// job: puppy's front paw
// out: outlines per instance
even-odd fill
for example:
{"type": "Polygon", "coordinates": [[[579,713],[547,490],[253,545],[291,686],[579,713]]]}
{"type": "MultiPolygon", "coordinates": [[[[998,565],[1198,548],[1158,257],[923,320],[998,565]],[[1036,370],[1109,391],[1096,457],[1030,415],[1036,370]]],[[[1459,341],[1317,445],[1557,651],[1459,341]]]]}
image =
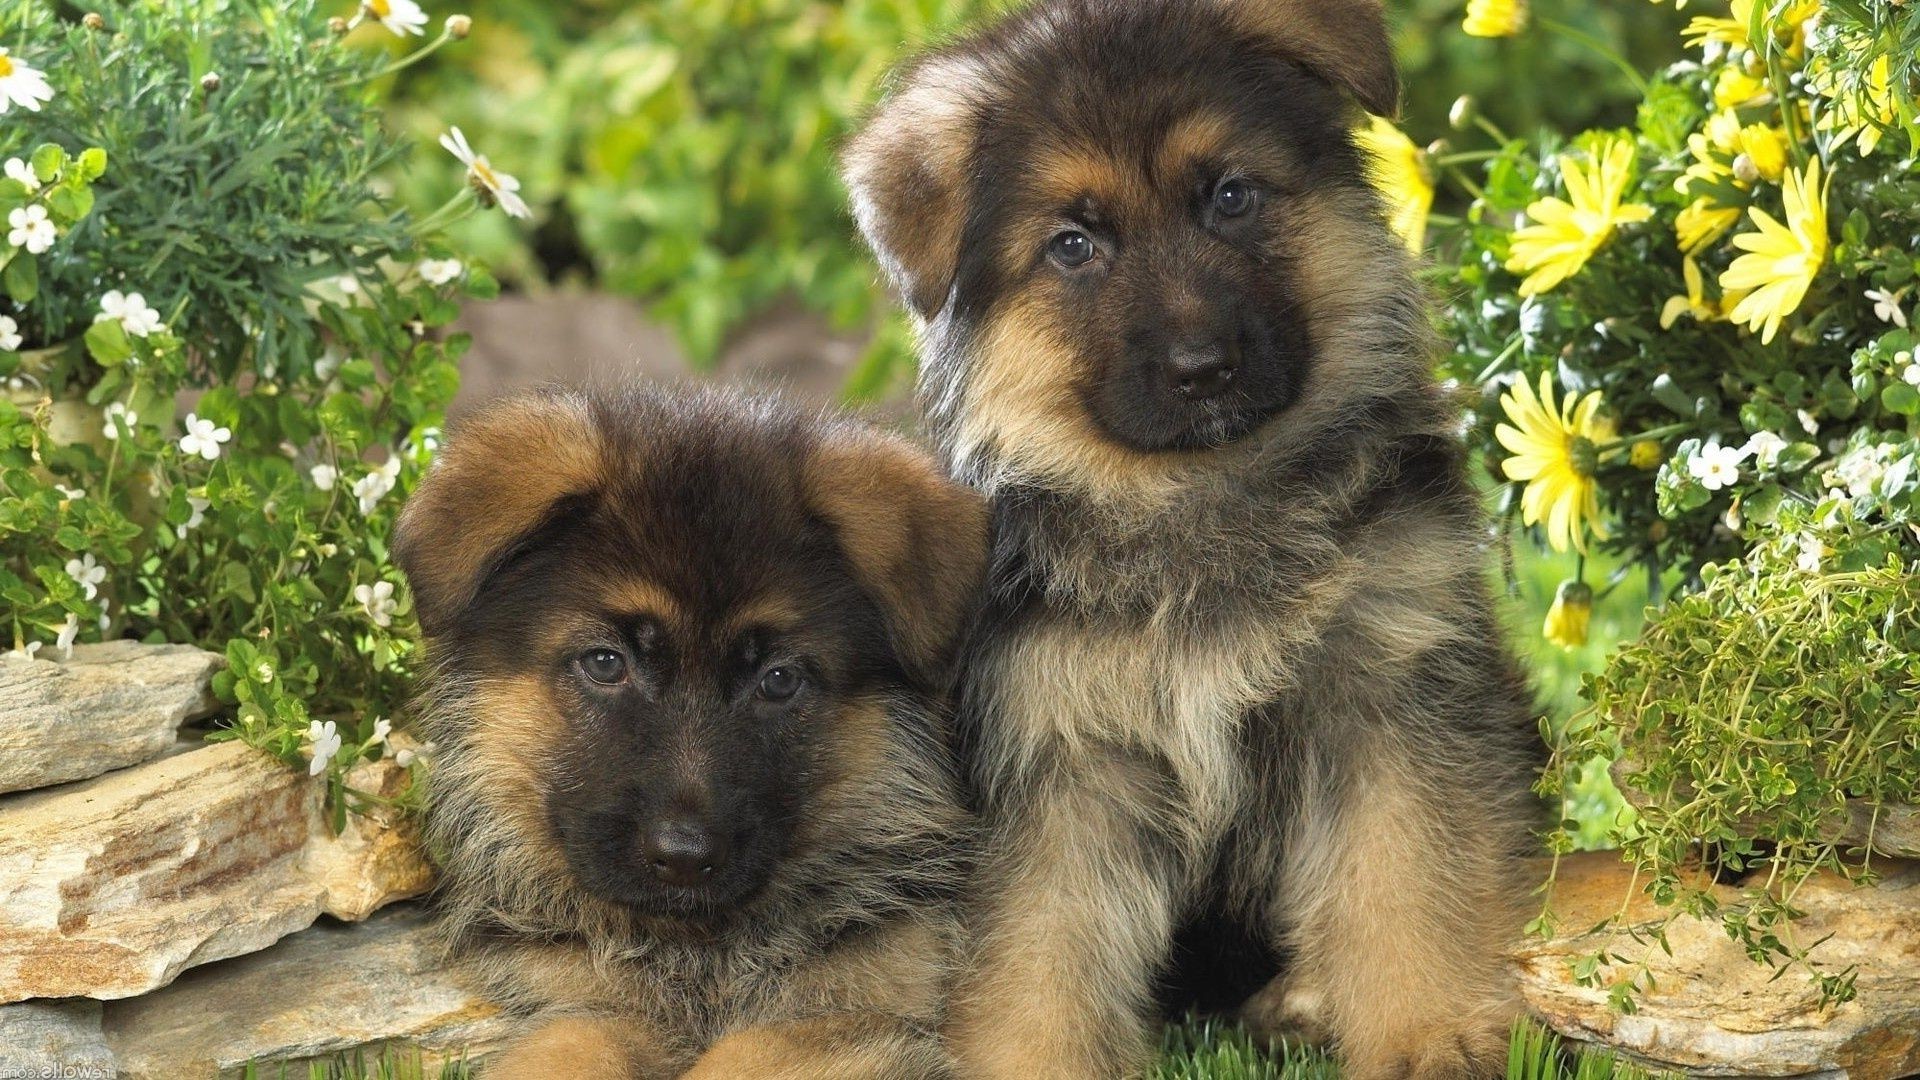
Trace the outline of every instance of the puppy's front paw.
{"type": "Polygon", "coordinates": [[[1505,1075],[1510,1035],[1509,1021],[1505,1017],[1479,1019],[1472,1022],[1439,1024],[1367,1047],[1356,1047],[1344,1057],[1345,1073],[1352,1080],[1497,1080],[1505,1075]]]}
{"type": "Polygon", "coordinates": [[[1327,996],[1288,973],[1276,977],[1241,1005],[1237,1017],[1257,1042],[1274,1043],[1285,1040],[1288,1044],[1325,1047],[1333,1043],[1327,996]]]}
{"type": "Polygon", "coordinates": [[[621,1078],[636,1076],[635,1065],[625,1045],[603,1020],[567,1016],[544,1023],[488,1057],[480,1071],[481,1080],[530,1080],[538,1078],[571,1076],[621,1078]]]}

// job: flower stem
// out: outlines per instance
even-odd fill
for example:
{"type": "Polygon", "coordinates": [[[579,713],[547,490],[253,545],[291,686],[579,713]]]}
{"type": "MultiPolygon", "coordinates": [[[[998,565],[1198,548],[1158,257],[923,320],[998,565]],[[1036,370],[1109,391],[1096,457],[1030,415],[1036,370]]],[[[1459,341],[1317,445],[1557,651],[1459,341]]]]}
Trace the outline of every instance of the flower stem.
{"type": "Polygon", "coordinates": [[[1647,81],[1632,64],[1603,42],[1582,30],[1549,18],[1539,18],[1537,23],[1550,31],[1584,46],[1619,69],[1627,78],[1639,96],[1644,97],[1648,89],[1647,81]]]}
{"type": "Polygon", "coordinates": [[[365,84],[398,72],[411,66],[431,55],[453,39],[451,32],[443,28],[441,32],[434,40],[393,62],[359,76],[338,81],[332,84],[333,88],[343,88],[365,84]]]}

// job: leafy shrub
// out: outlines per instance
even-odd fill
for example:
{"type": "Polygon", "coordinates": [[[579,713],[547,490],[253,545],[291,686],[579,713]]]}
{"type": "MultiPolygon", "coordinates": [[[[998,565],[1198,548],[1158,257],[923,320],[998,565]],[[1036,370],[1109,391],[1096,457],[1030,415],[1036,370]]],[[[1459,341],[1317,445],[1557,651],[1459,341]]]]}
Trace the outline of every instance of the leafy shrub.
{"type": "Polygon", "coordinates": [[[0,372],[10,379],[0,410],[0,626],[18,656],[106,636],[203,643],[228,656],[215,687],[237,710],[227,732],[328,776],[336,795],[346,766],[380,752],[388,726],[378,715],[400,704],[415,631],[386,544],[399,498],[430,455],[466,340],[438,333],[457,313],[457,297],[494,290],[486,271],[450,259],[432,229],[473,207],[470,189],[421,222],[379,191],[374,176],[400,149],[383,131],[367,84],[386,70],[385,58],[342,47],[315,0],[135,0],[70,20],[50,1],[34,0],[0,24],[13,58],[44,73],[52,94],[37,111],[11,110],[0,128],[0,159],[32,150],[37,192],[17,178],[0,182],[0,201],[56,205],[62,192],[91,190],[91,204],[38,259],[31,289],[6,272],[0,308],[17,332],[0,341],[0,372]]]}

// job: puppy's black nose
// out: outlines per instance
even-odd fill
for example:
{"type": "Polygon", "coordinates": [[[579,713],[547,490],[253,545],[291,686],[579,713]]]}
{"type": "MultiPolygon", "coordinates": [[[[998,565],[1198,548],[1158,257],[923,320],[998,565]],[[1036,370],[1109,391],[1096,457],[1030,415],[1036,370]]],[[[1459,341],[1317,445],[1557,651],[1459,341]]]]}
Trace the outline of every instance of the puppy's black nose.
{"type": "Polygon", "coordinates": [[[1176,346],[1169,354],[1165,362],[1165,374],[1169,387],[1180,396],[1195,401],[1210,399],[1223,393],[1231,386],[1236,374],[1238,351],[1219,344],[1210,344],[1202,346],[1176,346]]]}
{"type": "Polygon", "coordinates": [[[705,883],[724,862],[728,853],[727,841],[711,830],[697,823],[682,819],[669,819],[656,824],[647,831],[642,839],[642,854],[655,876],[664,883],[680,887],[690,887],[705,883]]]}

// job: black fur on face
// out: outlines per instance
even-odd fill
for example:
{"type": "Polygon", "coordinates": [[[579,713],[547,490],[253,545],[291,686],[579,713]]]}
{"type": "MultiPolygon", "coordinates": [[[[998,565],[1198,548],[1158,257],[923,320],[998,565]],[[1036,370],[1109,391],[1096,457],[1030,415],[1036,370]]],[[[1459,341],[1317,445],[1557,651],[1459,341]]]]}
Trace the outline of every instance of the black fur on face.
{"type": "Polygon", "coordinates": [[[460,427],[407,509],[396,542],[437,667],[429,730],[444,746],[433,828],[462,852],[454,863],[481,904],[495,894],[586,895],[645,919],[715,922],[804,898],[814,908],[836,888],[873,901],[871,873],[914,877],[887,845],[916,851],[957,821],[937,708],[984,560],[985,514],[976,497],[947,482],[916,448],[856,424],[813,421],[765,400],[720,393],[643,391],[607,396],[547,395],[496,406],[460,427]]]}

